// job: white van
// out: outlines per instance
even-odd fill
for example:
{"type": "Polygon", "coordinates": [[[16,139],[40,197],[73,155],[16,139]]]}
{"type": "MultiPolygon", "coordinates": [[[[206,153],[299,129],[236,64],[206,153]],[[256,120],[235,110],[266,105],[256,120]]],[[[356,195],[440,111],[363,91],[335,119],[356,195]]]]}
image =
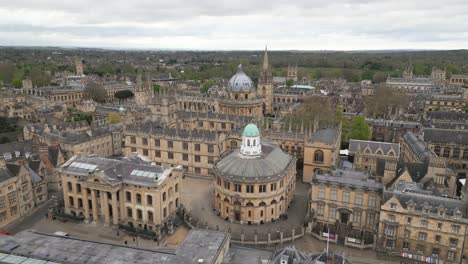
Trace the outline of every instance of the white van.
{"type": "Polygon", "coordinates": [[[54,235],[66,237],[69,237],[70,235],[68,233],[60,231],[56,231],[55,233],[54,231],[54,235]]]}

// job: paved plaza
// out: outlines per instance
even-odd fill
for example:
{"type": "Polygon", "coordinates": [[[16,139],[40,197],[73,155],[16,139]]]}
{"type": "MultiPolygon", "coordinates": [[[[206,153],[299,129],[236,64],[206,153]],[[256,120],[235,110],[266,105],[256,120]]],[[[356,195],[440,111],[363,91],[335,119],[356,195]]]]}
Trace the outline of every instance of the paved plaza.
{"type": "Polygon", "coordinates": [[[240,234],[241,232],[253,234],[255,231],[259,234],[271,232],[275,232],[279,230],[289,230],[303,226],[307,211],[308,201],[308,193],[309,189],[307,185],[298,180],[296,186],[296,192],[290,207],[287,212],[288,216],[288,220],[278,220],[272,223],[268,223],[261,225],[252,225],[233,223],[220,218],[213,209],[213,202],[214,184],[212,180],[196,178],[187,178],[184,179],[182,186],[182,202],[189,213],[200,221],[201,225],[204,227],[208,224],[209,229],[219,229],[223,231],[231,230],[231,233],[240,234]]]}

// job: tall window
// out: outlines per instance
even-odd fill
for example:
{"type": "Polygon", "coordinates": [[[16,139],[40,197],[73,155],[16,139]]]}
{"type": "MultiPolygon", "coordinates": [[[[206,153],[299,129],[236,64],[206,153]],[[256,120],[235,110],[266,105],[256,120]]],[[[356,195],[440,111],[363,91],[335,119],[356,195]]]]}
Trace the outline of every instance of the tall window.
{"type": "Polygon", "coordinates": [[[358,205],[362,205],[362,198],[363,198],[362,194],[356,194],[355,199],[355,204],[358,205]]]}
{"type": "Polygon", "coordinates": [[[362,213],[361,211],[355,211],[353,215],[354,224],[355,223],[359,224],[361,223],[361,219],[362,213]]]}
{"type": "Polygon", "coordinates": [[[434,146],[434,153],[438,156],[440,156],[441,149],[440,146],[434,146]]]}
{"type": "Polygon", "coordinates": [[[324,205],[320,204],[319,204],[317,208],[317,215],[319,216],[323,216],[324,214],[324,205]]]}
{"type": "Polygon", "coordinates": [[[331,190],[330,196],[332,197],[330,199],[333,201],[337,201],[337,190],[331,190]]]}
{"type": "Polygon", "coordinates": [[[259,191],[260,193],[265,192],[266,192],[266,185],[259,185],[259,191]]]}
{"type": "Polygon", "coordinates": [[[242,185],[240,184],[234,184],[234,191],[237,192],[241,192],[242,191],[241,188],[242,185]]]}
{"type": "Polygon", "coordinates": [[[246,192],[249,193],[253,193],[254,191],[254,185],[247,185],[246,188],[246,192]]]}
{"type": "Polygon", "coordinates": [[[368,202],[368,206],[370,207],[374,207],[376,204],[376,197],[374,196],[369,196],[368,202]]]}
{"type": "Polygon", "coordinates": [[[324,188],[320,188],[319,190],[318,197],[320,199],[324,199],[325,197],[325,189],[324,188]]]}
{"type": "Polygon", "coordinates": [[[342,201],[345,202],[349,202],[349,198],[350,194],[349,192],[343,192],[343,196],[342,201]]]}
{"type": "Polygon", "coordinates": [[[324,159],[324,155],[323,151],[319,150],[316,150],[314,154],[314,162],[319,163],[323,163],[324,159]]]}
{"type": "Polygon", "coordinates": [[[334,219],[336,218],[336,208],[334,207],[329,207],[329,218],[334,219]]]}

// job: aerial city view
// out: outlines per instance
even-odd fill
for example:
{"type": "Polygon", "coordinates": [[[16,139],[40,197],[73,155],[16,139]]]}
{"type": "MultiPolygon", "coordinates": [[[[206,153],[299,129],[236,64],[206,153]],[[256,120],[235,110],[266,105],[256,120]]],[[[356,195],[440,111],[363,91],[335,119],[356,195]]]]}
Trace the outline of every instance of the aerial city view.
{"type": "Polygon", "coordinates": [[[0,263],[29,264],[336,264],[468,264],[468,30],[468,1],[396,0],[278,1],[160,1],[20,0],[0,3],[0,263]]]}

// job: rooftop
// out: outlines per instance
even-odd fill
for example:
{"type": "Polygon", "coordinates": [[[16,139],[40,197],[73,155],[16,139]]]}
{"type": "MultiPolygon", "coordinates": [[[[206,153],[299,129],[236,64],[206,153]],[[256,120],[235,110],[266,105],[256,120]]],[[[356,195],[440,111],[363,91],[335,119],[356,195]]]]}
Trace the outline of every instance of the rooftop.
{"type": "Polygon", "coordinates": [[[249,181],[268,181],[278,177],[283,176],[286,170],[293,159],[292,157],[285,153],[277,146],[268,142],[262,142],[262,151],[261,155],[253,157],[247,157],[241,154],[238,149],[231,152],[217,162],[214,169],[215,169],[217,175],[223,177],[234,177],[249,181]]]}
{"type": "MultiPolygon", "coordinates": [[[[229,241],[229,236],[220,232],[194,229],[190,231],[187,237],[176,251],[147,250],[100,242],[89,241],[66,237],[44,234],[32,231],[23,231],[14,236],[0,236],[0,252],[19,258],[33,258],[34,262],[29,263],[65,263],[76,264],[80,263],[112,264],[135,263],[143,264],[158,263],[178,264],[197,263],[199,259],[204,259],[204,263],[214,263],[215,259],[218,255],[221,249],[229,241]]],[[[4,255],[0,255],[0,262],[1,262],[4,255]]],[[[22,262],[6,262],[9,263],[24,263],[22,262]]]]}
{"type": "Polygon", "coordinates": [[[162,183],[165,178],[171,175],[172,168],[170,169],[165,169],[162,167],[146,161],[141,160],[137,157],[126,157],[120,160],[116,159],[112,159],[93,156],[74,156],[63,165],[62,164],[63,173],[70,175],[74,175],[84,177],[90,177],[97,176],[110,181],[121,182],[140,185],[158,185],[162,183]]]}

